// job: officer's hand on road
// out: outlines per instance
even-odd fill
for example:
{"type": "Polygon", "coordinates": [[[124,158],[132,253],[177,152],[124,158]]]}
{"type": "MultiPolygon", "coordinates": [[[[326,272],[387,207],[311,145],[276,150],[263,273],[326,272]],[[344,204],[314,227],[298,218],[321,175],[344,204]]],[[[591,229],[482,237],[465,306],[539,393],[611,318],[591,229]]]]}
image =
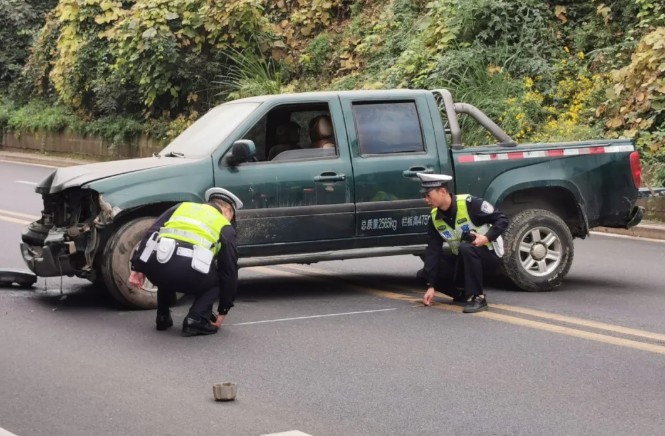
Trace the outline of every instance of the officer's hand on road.
{"type": "Polygon", "coordinates": [[[130,275],[129,280],[130,285],[135,287],[138,288],[143,284],[145,277],[143,273],[132,271],[130,275]]]}
{"type": "Polygon", "coordinates": [[[426,306],[431,306],[431,303],[435,293],[435,289],[432,287],[433,288],[429,288],[425,294],[423,300],[423,304],[426,306]]]}
{"type": "Polygon", "coordinates": [[[225,317],[222,315],[216,315],[215,321],[210,321],[210,323],[211,325],[219,328],[222,324],[225,317]]]}
{"type": "Polygon", "coordinates": [[[472,243],[472,245],[477,247],[481,247],[489,243],[489,239],[486,236],[477,234],[477,233],[472,231],[471,234],[475,235],[475,239],[472,243]]]}

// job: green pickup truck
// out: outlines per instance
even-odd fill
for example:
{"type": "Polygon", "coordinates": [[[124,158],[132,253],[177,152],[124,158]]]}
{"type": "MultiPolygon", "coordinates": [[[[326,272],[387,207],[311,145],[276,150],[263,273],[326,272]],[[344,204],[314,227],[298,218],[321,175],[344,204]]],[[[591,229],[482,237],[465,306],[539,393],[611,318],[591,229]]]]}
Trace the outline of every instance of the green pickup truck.
{"type": "Polygon", "coordinates": [[[641,170],[639,156],[630,140],[518,145],[475,106],[455,102],[448,90],[384,90],[270,95],[239,100],[214,107],[156,156],[57,169],[35,188],[43,199],[42,217],[23,229],[21,251],[26,264],[37,276],[77,276],[104,284],[109,293],[126,308],[155,308],[157,291],[149,282],[139,291],[128,286],[130,258],[145,230],[159,214],[180,201],[202,202],[205,190],[214,186],[225,187],[240,197],[246,206],[238,215],[240,267],[399,255],[423,256],[430,213],[419,192],[418,172],[454,175],[454,191],[483,197],[509,215],[511,223],[505,234],[504,274],[520,289],[530,291],[549,290],[559,285],[573,264],[573,237],[585,238],[595,226],[627,228],[639,224],[644,210],[636,206],[641,170]],[[493,145],[464,148],[457,115],[471,116],[497,140],[493,145]]]}

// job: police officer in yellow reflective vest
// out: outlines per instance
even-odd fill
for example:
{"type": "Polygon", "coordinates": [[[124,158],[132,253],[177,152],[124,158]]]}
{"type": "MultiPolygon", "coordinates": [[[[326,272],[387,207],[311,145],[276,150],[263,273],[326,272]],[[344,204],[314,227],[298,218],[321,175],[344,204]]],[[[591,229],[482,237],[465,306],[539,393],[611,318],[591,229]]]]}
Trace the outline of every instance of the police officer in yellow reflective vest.
{"type": "Polygon", "coordinates": [[[183,323],[182,336],[208,335],[216,333],[228,312],[233,306],[237,291],[237,239],[235,230],[231,223],[235,221],[235,212],[244,205],[232,192],[219,188],[211,188],[205,194],[206,204],[186,202],[174,206],[161,215],[146,233],[132,259],[132,270],[129,281],[134,286],[140,286],[146,276],[158,289],[157,295],[158,305],[156,322],[157,330],[166,330],[173,325],[169,307],[177,292],[196,296],[183,323]],[[213,303],[219,299],[218,314],[213,313],[213,303]]]}
{"type": "Polygon", "coordinates": [[[488,306],[482,287],[483,274],[494,271],[500,266],[503,253],[503,241],[501,235],[508,226],[508,218],[483,199],[468,195],[451,195],[446,185],[453,178],[449,176],[418,173],[422,186],[421,192],[431,209],[432,217],[428,224],[428,245],[426,249],[424,272],[428,288],[423,301],[426,306],[430,306],[436,290],[452,297],[455,303],[466,303],[464,313],[472,313],[487,310],[488,306]],[[443,254],[443,241],[449,244],[452,255],[443,254]]]}

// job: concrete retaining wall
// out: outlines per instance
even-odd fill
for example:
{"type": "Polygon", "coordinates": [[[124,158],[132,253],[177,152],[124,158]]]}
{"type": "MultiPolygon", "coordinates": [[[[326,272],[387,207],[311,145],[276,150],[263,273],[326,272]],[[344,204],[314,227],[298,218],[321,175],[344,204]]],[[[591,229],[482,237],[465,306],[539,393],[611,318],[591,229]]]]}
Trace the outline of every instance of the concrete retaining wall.
{"type": "Polygon", "coordinates": [[[55,133],[41,132],[34,134],[17,134],[7,130],[3,136],[1,145],[5,151],[27,151],[65,155],[78,155],[98,160],[112,160],[147,157],[151,156],[154,152],[158,152],[163,148],[158,142],[146,137],[142,137],[132,144],[117,144],[113,148],[109,142],[93,137],[82,137],[71,132],[55,133]]]}
{"type": "Polygon", "coordinates": [[[655,220],[665,222],[665,196],[660,196],[658,197],[653,197],[641,199],[638,200],[638,205],[645,207],[645,213],[644,220],[655,220]]]}

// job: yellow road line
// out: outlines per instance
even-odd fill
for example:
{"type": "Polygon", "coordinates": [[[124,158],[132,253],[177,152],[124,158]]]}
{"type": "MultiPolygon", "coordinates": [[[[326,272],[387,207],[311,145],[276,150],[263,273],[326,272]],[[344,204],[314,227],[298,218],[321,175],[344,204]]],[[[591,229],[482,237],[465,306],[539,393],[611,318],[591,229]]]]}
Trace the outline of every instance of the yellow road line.
{"type": "MultiPolygon", "coordinates": [[[[535,329],[594,341],[608,344],[626,347],[665,355],[665,346],[657,345],[590,332],[546,323],[492,312],[480,312],[471,316],[503,322],[535,329]]],[[[391,299],[413,302],[420,302],[419,298],[392,292],[352,285],[352,287],[371,294],[391,299]]],[[[287,277],[306,278],[322,281],[326,281],[302,274],[262,267],[256,267],[250,269],[267,274],[274,274],[287,277]]],[[[331,276],[336,274],[328,271],[294,265],[287,265],[286,268],[317,274],[319,273],[331,276]]],[[[455,312],[462,312],[462,307],[434,302],[432,307],[455,312]]]]}
{"type": "Polygon", "coordinates": [[[32,222],[9,217],[7,217],[0,215],[0,220],[14,223],[26,225],[30,224],[32,222]]]}
{"type": "Polygon", "coordinates": [[[0,209],[0,214],[2,214],[14,216],[36,220],[40,218],[39,216],[35,216],[27,214],[9,211],[7,210],[0,209]]]}
{"type": "MultiPolygon", "coordinates": [[[[628,335],[665,342],[665,334],[657,333],[625,327],[579,318],[516,306],[500,304],[489,304],[490,308],[494,308],[512,312],[576,325],[628,335]]],[[[331,272],[309,267],[303,267],[296,265],[288,265],[288,268],[325,275],[331,276],[336,274],[331,272]]],[[[424,291],[408,288],[395,287],[395,289],[412,292],[424,295],[424,291]]],[[[443,295],[444,299],[451,299],[450,297],[443,295]]]]}
{"type": "Polygon", "coordinates": [[[640,342],[576,329],[534,321],[516,317],[490,312],[481,312],[474,315],[484,318],[495,320],[522,326],[561,334],[605,343],[615,345],[622,346],[665,355],[665,346],[640,342]]]}
{"type": "Polygon", "coordinates": [[[490,307],[523,314],[583,326],[623,334],[635,336],[661,341],[665,341],[665,334],[656,333],[609,324],[578,318],[535,310],[521,307],[502,305],[504,304],[490,304],[490,307]]]}

